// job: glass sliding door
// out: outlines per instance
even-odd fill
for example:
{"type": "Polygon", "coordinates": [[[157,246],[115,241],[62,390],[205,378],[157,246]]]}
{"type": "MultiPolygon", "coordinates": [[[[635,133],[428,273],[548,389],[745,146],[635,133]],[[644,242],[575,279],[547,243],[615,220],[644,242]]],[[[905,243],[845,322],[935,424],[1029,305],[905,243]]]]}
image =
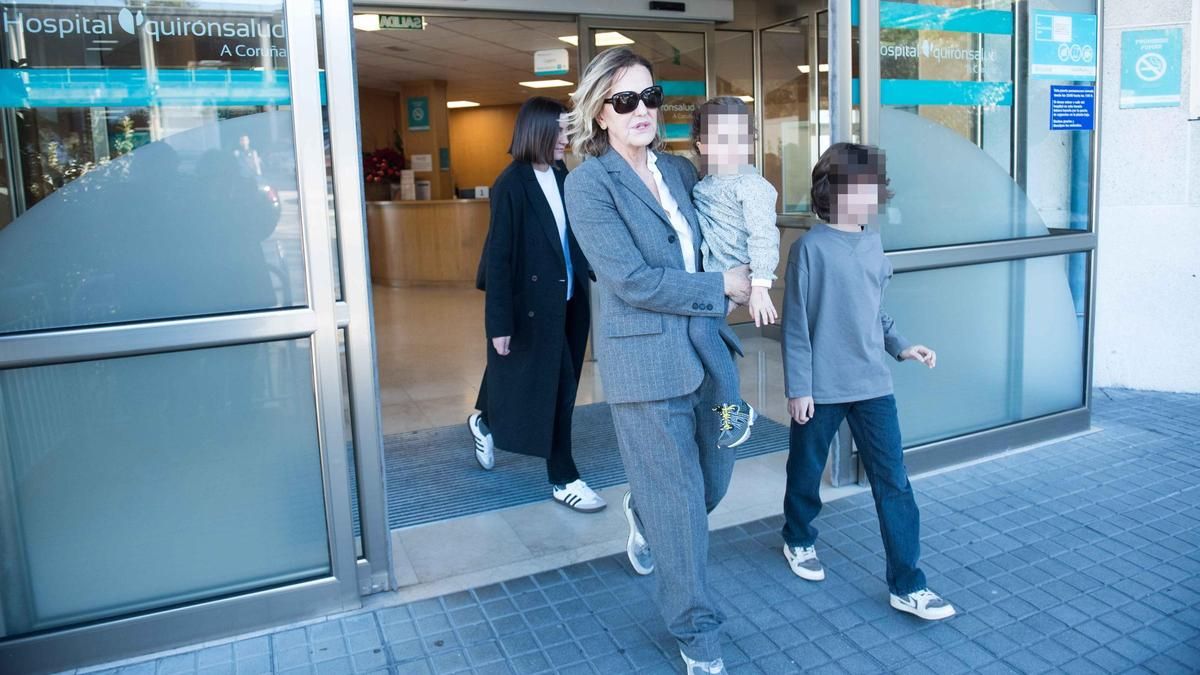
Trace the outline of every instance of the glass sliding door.
{"type": "MultiPolygon", "coordinates": [[[[370,433],[359,435],[356,455],[347,455],[349,429],[363,404],[342,415],[351,388],[371,391],[372,346],[338,338],[370,332],[370,319],[354,322],[365,264],[347,245],[362,243],[361,233],[333,246],[322,138],[324,87],[318,67],[317,12],[313,0],[250,0],[232,3],[147,2],[136,7],[73,2],[0,2],[4,23],[0,85],[6,196],[0,227],[0,549],[0,661],[21,671],[68,668],[355,606],[375,560],[356,561],[349,464],[379,448],[370,433]],[[338,303],[337,268],[346,281],[338,303]]],[[[375,530],[379,474],[360,470],[358,498],[368,552],[380,557],[375,530]]],[[[330,71],[350,59],[347,39],[344,54],[325,54],[330,71]]],[[[349,24],[348,9],[330,19],[349,24]]]]}
{"type": "MultiPolygon", "coordinates": [[[[904,437],[912,469],[966,460],[995,451],[1086,429],[1089,423],[1092,278],[1094,267],[1094,130],[1054,130],[1049,126],[1052,84],[1097,92],[1099,69],[1086,76],[1075,68],[1069,80],[1049,81],[1032,77],[1029,44],[1037,12],[1067,9],[1078,23],[1075,40],[1096,39],[1096,3],[1040,3],[933,1],[842,0],[835,13],[854,16],[859,63],[852,102],[861,106],[863,140],[884,149],[894,197],[877,224],[896,273],[888,291],[887,308],[906,337],[939,349],[939,369],[927,372],[899,365],[894,369],[904,437]]],[[[1078,49],[1099,59],[1100,44],[1078,49]]]]}

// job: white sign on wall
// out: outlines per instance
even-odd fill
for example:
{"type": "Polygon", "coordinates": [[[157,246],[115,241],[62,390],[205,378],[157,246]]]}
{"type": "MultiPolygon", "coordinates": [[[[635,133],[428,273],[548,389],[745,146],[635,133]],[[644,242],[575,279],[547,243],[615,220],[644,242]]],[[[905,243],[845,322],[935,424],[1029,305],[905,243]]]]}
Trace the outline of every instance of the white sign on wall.
{"type": "Polygon", "coordinates": [[[558,49],[541,50],[534,52],[534,72],[536,76],[568,74],[569,69],[569,53],[566,48],[558,49]]]}
{"type": "Polygon", "coordinates": [[[432,155],[430,154],[414,154],[412,157],[412,170],[415,172],[428,172],[433,170],[432,155]]]}

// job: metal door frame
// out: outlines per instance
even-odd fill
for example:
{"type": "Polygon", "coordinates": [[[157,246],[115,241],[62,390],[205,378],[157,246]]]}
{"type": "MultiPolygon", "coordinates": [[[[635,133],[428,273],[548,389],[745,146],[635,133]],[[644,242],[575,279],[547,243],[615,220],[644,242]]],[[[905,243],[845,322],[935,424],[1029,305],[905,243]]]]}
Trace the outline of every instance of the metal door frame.
{"type": "Polygon", "coordinates": [[[288,46],[292,110],[308,307],[225,315],[145,321],[126,325],[82,327],[0,336],[0,368],[12,368],[302,338],[310,339],[330,565],[328,576],[272,588],[8,640],[0,643],[0,662],[17,671],[30,672],[65,669],[157,651],[360,607],[362,594],[392,587],[389,534],[386,527],[374,352],[362,204],[361,165],[357,155],[357,112],[349,4],[326,2],[323,29],[328,76],[331,137],[345,300],[335,299],[334,254],[328,217],[324,145],[306,140],[323,138],[315,4],[312,0],[283,0],[288,46]],[[337,337],[345,329],[364,554],[356,560],[337,337]]]}

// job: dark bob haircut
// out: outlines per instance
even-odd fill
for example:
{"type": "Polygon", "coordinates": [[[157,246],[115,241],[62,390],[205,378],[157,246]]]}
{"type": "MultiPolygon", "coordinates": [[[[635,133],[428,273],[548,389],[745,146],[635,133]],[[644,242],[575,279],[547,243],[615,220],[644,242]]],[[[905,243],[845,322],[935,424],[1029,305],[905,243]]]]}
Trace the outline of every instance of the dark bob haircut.
{"type": "Polygon", "coordinates": [[[568,112],[563,103],[541,96],[528,99],[518,111],[511,143],[508,151],[514,160],[534,164],[555,164],[554,150],[560,130],[560,116],[568,112]]]}
{"type": "Polygon", "coordinates": [[[886,174],[885,154],[879,147],[843,142],[834,144],[825,151],[814,166],[810,193],[812,209],[822,220],[831,221],[831,215],[836,211],[837,197],[847,191],[847,186],[853,183],[871,182],[877,185],[879,190],[879,204],[881,209],[894,194],[888,189],[889,181],[886,174]]]}

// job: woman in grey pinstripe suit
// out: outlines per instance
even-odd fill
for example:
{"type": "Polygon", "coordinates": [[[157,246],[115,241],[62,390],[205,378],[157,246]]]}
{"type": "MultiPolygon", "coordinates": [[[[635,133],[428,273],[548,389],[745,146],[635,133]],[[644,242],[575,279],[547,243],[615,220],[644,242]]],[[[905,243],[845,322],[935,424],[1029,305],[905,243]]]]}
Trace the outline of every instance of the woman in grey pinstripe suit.
{"type": "MultiPolygon", "coordinates": [[[[570,129],[575,152],[590,157],[566,178],[565,199],[574,232],[598,279],[594,289],[600,315],[593,343],[631,490],[624,500],[630,527],[628,553],[635,570],[644,575],[657,570],[659,608],[677,642],[690,675],[724,673],[718,632],[723,619],[707,588],[708,514],[725,494],[732,472],[735,450],[716,447],[717,425],[704,423],[712,413],[711,381],[688,334],[691,317],[725,317],[726,298],[747,302],[751,286],[745,266],[725,272],[701,272],[699,223],[690,197],[697,173],[686,159],[656,152],[661,88],[654,86],[651,63],[624,48],[603,52],[587,66],[574,97],[570,129]]],[[[739,342],[727,325],[720,332],[731,349],[740,353],[739,342]]]]}

